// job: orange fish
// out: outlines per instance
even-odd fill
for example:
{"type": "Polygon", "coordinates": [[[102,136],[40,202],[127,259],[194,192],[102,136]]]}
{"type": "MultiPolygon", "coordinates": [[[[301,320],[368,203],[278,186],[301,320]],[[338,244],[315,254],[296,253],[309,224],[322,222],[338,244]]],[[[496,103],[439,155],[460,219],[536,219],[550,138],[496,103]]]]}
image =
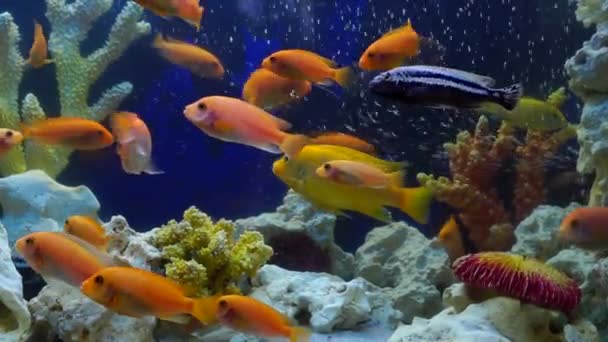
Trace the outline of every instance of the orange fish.
{"type": "Polygon", "coordinates": [[[74,215],[66,219],[64,226],[64,232],[77,237],[104,251],[106,250],[110,239],[106,234],[105,230],[98,220],[89,216],[74,215]]]}
{"type": "Polygon", "coordinates": [[[413,28],[410,19],[408,23],[403,27],[390,31],[374,42],[368,47],[359,60],[359,67],[364,70],[369,71],[383,71],[392,69],[401,65],[408,58],[414,57],[419,54],[420,42],[420,38],[413,28]]]}
{"type": "Polygon", "coordinates": [[[23,136],[20,132],[10,129],[0,128],[0,157],[2,156],[15,146],[20,144],[23,140],[23,136]]]}
{"type": "Polygon", "coordinates": [[[237,295],[227,295],[220,297],[217,301],[218,303],[217,316],[220,322],[225,325],[236,330],[266,338],[281,337],[288,338],[290,342],[304,342],[309,340],[311,333],[308,329],[291,325],[288,318],[269,306],[261,302],[249,297],[237,295]]]}
{"type": "Polygon", "coordinates": [[[87,242],[75,236],[60,232],[35,232],[27,235],[17,240],[15,247],[31,268],[43,277],[47,283],[56,280],[61,281],[72,286],[79,287],[83,281],[101,269],[116,264],[110,256],[87,242]]]}
{"type": "Polygon", "coordinates": [[[139,118],[137,114],[126,112],[119,112],[111,116],[111,127],[117,143],[117,151],[121,159],[123,169],[126,173],[138,175],[142,173],[153,174],[160,174],[164,172],[157,169],[153,163],[151,158],[152,150],[152,143],[150,131],[144,121],[139,118]]]}
{"type": "Polygon", "coordinates": [[[198,30],[200,30],[201,22],[204,11],[203,7],[199,6],[199,0],[133,0],[146,9],[161,17],[176,17],[180,18],[196,28],[198,30]]]}
{"type": "Polygon", "coordinates": [[[387,173],[371,165],[361,162],[346,160],[332,160],[324,163],[316,169],[316,173],[319,177],[326,178],[334,182],[346,185],[378,189],[399,188],[403,186],[403,180],[404,176],[402,171],[387,173]]]}
{"type": "Polygon", "coordinates": [[[48,51],[46,38],[45,38],[42,27],[39,23],[35,22],[34,41],[30,50],[30,55],[28,61],[26,62],[35,68],[39,68],[44,66],[53,62],[52,60],[48,59],[48,51]]]}
{"type": "Polygon", "coordinates": [[[261,108],[270,110],[290,103],[294,101],[302,98],[310,93],[312,88],[311,83],[307,81],[297,80],[293,80],[282,77],[268,70],[262,68],[257,70],[252,74],[244,85],[242,98],[246,101],[261,108]]]}
{"type": "Polygon", "coordinates": [[[190,314],[204,324],[211,324],[217,321],[216,316],[217,308],[216,297],[204,297],[195,299],[187,297],[181,286],[169,279],[155,273],[141,269],[125,267],[108,267],[97,272],[82,283],[81,292],[96,302],[120,314],[133,317],[154,316],[161,319],[183,324],[190,324],[190,314]]]}
{"type": "Polygon", "coordinates": [[[49,118],[37,121],[29,125],[22,124],[22,131],[25,139],[32,139],[44,144],[57,145],[61,145],[78,150],[93,150],[105,148],[113,143],[113,138],[111,133],[102,125],[94,121],[80,118],[60,117],[56,118],[49,118]]]}
{"type": "Polygon", "coordinates": [[[235,98],[220,96],[211,96],[202,98],[186,107],[184,111],[186,118],[208,135],[223,141],[245,144],[272,153],[281,153],[280,147],[288,141],[301,137],[289,134],[282,131],[290,128],[291,124],[264,111],[256,106],[235,98]]]}
{"type": "Polygon", "coordinates": [[[325,84],[329,82],[335,82],[345,88],[351,81],[353,74],[351,68],[347,67],[342,68],[338,68],[336,63],[328,59],[311,52],[304,50],[282,50],[271,55],[262,61],[262,67],[288,79],[325,84]]]}
{"type": "Polygon", "coordinates": [[[558,236],[561,240],[572,243],[580,247],[593,250],[602,249],[608,249],[608,218],[608,207],[589,207],[585,208],[579,208],[570,213],[563,219],[558,232],[558,236]]]}
{"type": "Polygon", "coordinates": [[[172,39],[164,39],[159,33],[154,40],[153,47],[159,50],[159,53],[166,59],[172,63],[183,67],[187,69],[197,76],[204,78],[219,79],[223,78],[225,70],[220,60],[211,53],[195,45],[172,39]]]}
{"type": "Polygon", "coordinates": [[[455,260],[460,257],[466,254],[464,244],[460,230],[459,226],[453,216],[450,216],[448,220],[444,224],[441,229],[437,237],[440,243],[445,249],[449,256],[451,260],[455,260]]]}

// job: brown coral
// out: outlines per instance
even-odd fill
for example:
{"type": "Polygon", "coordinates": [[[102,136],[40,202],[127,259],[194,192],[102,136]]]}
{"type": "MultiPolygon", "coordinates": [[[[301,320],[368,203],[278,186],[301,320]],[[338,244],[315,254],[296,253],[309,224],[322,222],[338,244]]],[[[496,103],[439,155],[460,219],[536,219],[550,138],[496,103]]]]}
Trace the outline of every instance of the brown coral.
{"type": "Polygon", "coordinates": [[[444,177],[436,178],[430,175],[419,174],[418,179],[423,185],[434,191],[437,199],[457,209],[459,219],[467,230],[469,239],[478,250],[485,251],[496,250],[500,251],[509,250],[515,242],[513,227],[529,214],[537,206],[545,200],[544,181],[544,161],[556,151],[563,141],[561,134],[551,134],[529,131],[524,144],[518,143],[514,135],[514,129],[504,121],[495,135],[491,132],[488,120],[482,116],[479,120],[473,135],[467,132],[462,132],[458,135],[456,143],[446,143],[445,147],[450,161],[451,179],[444,177]],[[515,166],[513,201],[513,210],[504,203],[498,188],[504,181],[501,176],[502,168],[513,159],[515,166]]]}

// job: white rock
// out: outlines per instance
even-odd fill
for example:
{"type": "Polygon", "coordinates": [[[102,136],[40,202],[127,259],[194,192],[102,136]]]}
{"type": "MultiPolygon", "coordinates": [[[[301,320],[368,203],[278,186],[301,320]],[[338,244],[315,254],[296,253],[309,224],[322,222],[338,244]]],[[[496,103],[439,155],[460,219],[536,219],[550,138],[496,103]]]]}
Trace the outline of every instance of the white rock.
{"type": "Polygon", "coordinates": [[[555,237],[561,222],[566,215],[575,209],[580,207],[580,204],[573,203],[566,208],[551,206],[540,206],[527,218],[519,224],[515,231],[517,242],[512,249],[513,253],[537,258],[542,260],[546,260],[555,255],[568,245],[555,237]]]}
{"type": "Polygon", "coordinates": [[[40,336],[54,337],[66,341],[92,341],[101,342],[132,341],[153,341],[153,331],[157,320],[153,317],[147,317],[138,319],[120,315],[108,310],[87,298],[80,293],[79,289],[60,284],[46,285],[37,297],[30,300],[29,307],[34,321],[31,340],[40,340],[40,336]]]}
{"type": "Polygon", "coordinates": [[[304,318],[309,322],[300,322],[300,324],[308,323],[315,332],[327,333],[337,330],[346,330],[366,325],[379,326],[394,328],[401,317],[400,313],[394,310],[390,301],[377,287],[360,278],[346,282],[338,277],[327,274],[288,271],[274,265],[266,265],[259,270],[253,281],[255,289],[251,296],[265,302],[295,320],[304,318]]]}
{"type": "Polygon", "coordinates": [[[592,36],[590,40],[584,43],[582,48],[577,51],[573,57],[566,61],[565,67],[567,72],[570,77],[570,87],[580,98],[587,99],[596,94],[608,94],[608,82],[601,75],[608,72],[608,48],[605,43],[608,38],[608,26],[598,26],[598,31],[592,36]]]}
{"type": "Polygon", "coordinates": [[[603,336],[608,336],[608,258],[603,258],[600,254],[576,248],[571,248],[560,252],[555,256],[547,261],[548,264],[558,269],[567,274],[577,281],[581,289],[583,297],[578,307],[579,314],[592,322],[596,326],[603,336]]]}
{"type": "Polygon", "coordinates": [[[290,190],[281,204],[274,213],[267,213],[252,217],[235,221],[236,230],[239,234],[246,230],[256,230],[264,235],[266,243],[270,243],[274,236],[287,233],[304,233],[317,243],[320,248],[327,250],[332,264],[329,272],[345,279],[351,279],[354,271],[354,258],[352,254],[344,252],[334,241],[334,230],[336,219],[335,215],[329,214],[319,210],[298,194],[290,190]]]}
{"type": "Polygon", "coordinates": [[[149,242],[156,231],[156,230],[140,233],[133,230],[123,216],[118,215],[111,218],[111,220],[104,225],[106,232],[111,239],[108,248],[109,253],[118,257],[132,266],[160,273],[162,267],[161,252],[149,242]]]}
{"type": "Polygon", "coordinates": [[[1,222],[6,228],[8,232],[9,243],[12,247],[16,239],[28,233],[36,231],[57,231],[62,229],[64,221],[71,215],[88,215],[95,216],[101,206],[91,191],[86,186],[70,187],[59,184],[40,170],[34,170],[0,179],[0,204],[4,213],[1,222]]]}
{"type": "Polygon", "coordinates": [[[27,303],[23,298],[23,294],[22,277],[17,271],[11,259],[11,251],[8,242],[7,230],[0,223],[0,340],[5,341],[17,341],[22,334],[31,326],[30,314],[27,307],[27,303]]]}
{"type": "Polygon", "coordinates": [[[415,316],[430,317],[442,310],[441,295],[442,290],[454,282],[454,277],[450,268],[450,262],[445,250],[435,244],[416,229],[404,223],[395,223],[372,230],[367,236],[365,242],[356,252],[357,275],[366,279],[375,285],[382,287],[386,287],[385,291],[393,301],[396,309],[404,313],[404,320],[409,323],[415,316]]]}

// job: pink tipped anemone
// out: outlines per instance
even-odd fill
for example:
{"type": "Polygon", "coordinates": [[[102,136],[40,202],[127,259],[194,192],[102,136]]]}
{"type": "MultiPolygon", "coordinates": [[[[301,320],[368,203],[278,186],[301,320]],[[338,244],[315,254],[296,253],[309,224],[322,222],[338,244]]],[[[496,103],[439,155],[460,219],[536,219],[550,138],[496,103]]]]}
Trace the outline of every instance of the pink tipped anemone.
{"type": "Polygon", "coordinates": [[[485,253],[470,254],[457,259],[453,264],[453,270],[458,279],[471,287],[495,290],[500,293],[520,300],[525,303],[533,304],[544,308],[561,311],[567,313],[573,310],[581,300],[581,292],[576,282],[564,274],[538,260],[504,252],[483,252],[485,253]]]}

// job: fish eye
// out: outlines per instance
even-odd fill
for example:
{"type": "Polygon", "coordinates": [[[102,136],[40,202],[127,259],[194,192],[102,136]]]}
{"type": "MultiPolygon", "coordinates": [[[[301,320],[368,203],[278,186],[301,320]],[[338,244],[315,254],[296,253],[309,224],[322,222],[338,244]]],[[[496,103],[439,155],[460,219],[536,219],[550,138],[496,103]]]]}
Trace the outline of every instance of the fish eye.
{"type": "Polygon", "coordinates": [[[13,131],[9,131],[11,130],[7,131],[5,134],[5,137],[9,138],[13,136],[14,132],[13,134],[13,131]]]}
{"type": "Polygon", "coordinates": [[[34,243],[34,238],[30,237],[31,238],[27,238],[25,241],[27,245],[33,245],[34,243]]]}
{"type": "Polygon", "coordinates": [[[375,54],[371,52],[366,55],[370,58],[374,58],[375,56],[375,54]]]}
{"type": "Polygon", "coordinates": [[[324,169],[328,171],[331,169],[331,165],[328,163],[327,163],[323,165],[324,169]]]}
{"type": "Polygon", "coordinates": [[[577,229],[580,225],[579,226],[579,221],[575,219],[571,221],[571,224],[570,224],[573,229],[577,229]]]}
{"type": "Polygon", "coordinates": [[[104,283],[104,279],[103,276],[99,275],[95,277],[94,280],[96,284],[101,285],[104,283]]]}
{"type": "Polygon", "coordinates": [[[228,302],[225,300],[220,300],[218,303],[220,308],[224,309],[228,307],[228,302]]]}
{"type": "Polygon", "coordinates": [[[286,163],[287,162],[289,161],[289,158],[286,154],[283,159],[286,163]]]}
{"type": "Polygon", "coordinates": [[[275,63],[276,61],[276,57],[272,56],[270,58],[269,56],[269,60],[271,63],[275,63]]]}
{"type": "Polygon", "coordinates": [[[198,105],[198,109],[202,110],[206,110],[207,107],[206,106],[203,102],[199,102],[198,105]]]}
{"type": "Polygon", "coordinates": [[[101,130],[97,130],[96,133],[98,136],[103,136],[104,134],[105,133],[101,130]]]}

